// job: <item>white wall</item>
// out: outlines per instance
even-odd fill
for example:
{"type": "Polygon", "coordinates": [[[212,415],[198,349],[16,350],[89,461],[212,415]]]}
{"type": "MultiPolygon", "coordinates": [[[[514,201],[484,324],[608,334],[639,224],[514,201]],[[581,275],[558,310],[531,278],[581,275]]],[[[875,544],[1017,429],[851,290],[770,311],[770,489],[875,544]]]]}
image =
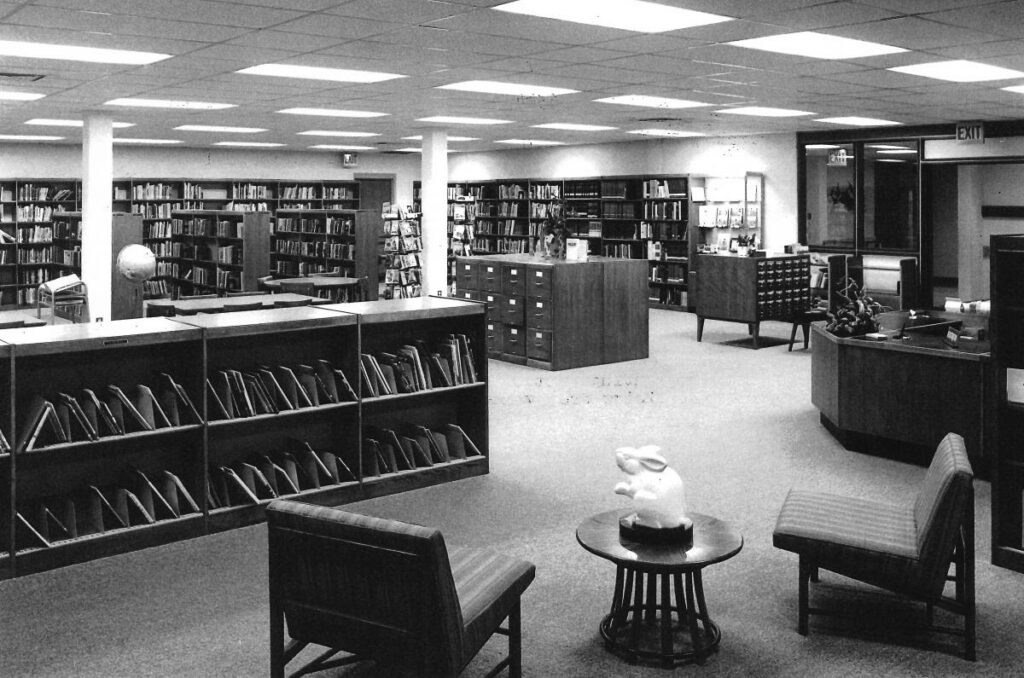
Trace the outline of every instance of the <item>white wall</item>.
{"type": "Polygon", "coordinates": [[[764,209],[765,247],[780,252],[785,245],[797,242],[797,179],[795,134],[780,134],[721,138],[669,139],[586,146],[515,150],[481,153],[452,153],[449,157],[449,181],[458,181],[525,178],[564,178],[643,174],[689,174],[713,176],[740,176],[746,171],[763,173],[765,178],[764,209]]]}
{"type": "MultiPolygon", "coordinates": [[[[967,224],[972,226],[967,244],[961,237],[961,242],[967,246],[961,248],[961,265],[965,256],[975,257],[976,263],[968,295],[964,297],[964,286],[961,282],[961,294],[964,299],[988,298],[990,294],[990,275],[989,258],[981,256],[983,247],[987,247],[991,235],[1024,233],[1024,219],[1001,219],[981,218],[980,206],[1024,206],[1024,164],[991,164],[971,166],[968,172],[977,178],[979,201],[973,206],[976,211],[967,224]]],[[[964,190],[961,186],[960,195],[963,200],[964,190]]],[[[965,170],[961,167],[961,181],[965,170]]],[[[961,231],[966,225],[961,221],[961,231]]]]}
{"type": "MultiPolygon", "coordinates": [[[[360,154],[355,169],[342,168],[340,152],[312,152],[175,148],[134,148],[114,145],[114,178],[264,179],[303,180],[350,180],[357,176],[391,176],[395,178],[396,201],[404,205],[412,202],[412,183],[420,175],[420,159],[418,154],[360,154]]],[[[0,145],[0,179],[19,178],[81,178],[81,147],[71,145],[22,144],[0,145]]]]}

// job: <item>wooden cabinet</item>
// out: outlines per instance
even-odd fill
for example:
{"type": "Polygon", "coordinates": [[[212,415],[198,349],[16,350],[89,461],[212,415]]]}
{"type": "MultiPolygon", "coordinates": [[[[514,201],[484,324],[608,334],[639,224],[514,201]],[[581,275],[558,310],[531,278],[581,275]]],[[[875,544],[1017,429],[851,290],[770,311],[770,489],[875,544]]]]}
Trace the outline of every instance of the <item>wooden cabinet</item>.
{"type": "Polygon", "coordinates": [[[594,258],[586,262],[545,260],[521,255],[457,258],[457,296],[484,302],[487,309],[488,356],[538,368],[556,370],[643,358],[648,356],[647,264],[644,260],[594,258]]]}
{"type": "Polygon", "coordinates": [[[991,315],[990,322],[993,376],[991,397],[995,404],[992,479],[992,563],[1024,573],[1024,450],[1024,278],[1021,273],[1024,262],[1024,235],[991,236],[990,245],[991,269],[991,315]]]}
{"type": "Polygon", "coordinates": [[[704,320],[709,319],[746,323],[753,338],[754,348],[758,347],[759,323],[766,320],[790,320],[797,311],[806,310],[810,305],[810,274],[809,259],[806,255],[769,257],[747,257],[724,255],[700,255],[699,260],[700,273],[696,276],[697,290],[698,342],[702,339],[704,320]]]}
{"type": "MultiPolygon", "coordinates": [[[[312,503],[336,504],[488,473],[487,365],[482,353],[486,338],[482,305],[449,299],[412,299],[192,316],[176,320],[157,318],[0,331],[0,427],[10,445],[0,447],[0,579],[262,521],[264,504],[275,496],[295,496],[312,503]],[[381,355],[421,341],[428,351],[444,345],[452,335],[463,337],[470,351],[475,380],[373,398],[363,387],[359,370],[361,354],[381,355]],[[59,422],[68,415],[62,407],[73,399],[90,411],[89,391],[106,404],[116,402],[114,387],[157,425],[148,430],[128,418],[123,434],[106,429],[100,422],[95,438],[76,428],[71,441],[52,439],[44,426],[29,445],[40,400],[54,404],[59,422]],[[236,371],[242,380],[259,379],[263,368],[278,374],[282,385],[288,373],[320,395],[308,403],[264,409],[253,390],[250,410],[238,409],[225,415],[223,376],[236,371]],[[390,459],[375,455],[373,442],[388,430],[405,444],[431,432],[448,437],[447,457],[419,457],[405,465],[394,449],[385,450],[390,459]],[[316,383],[316,373],[325,368],[343,373],[354,392],[331,401],[316,383]],[[171,381],[185,394],[196,414],[172,385],[171,381]]],[[[230,402],[244,409],[240,396],[230,402]]]]}

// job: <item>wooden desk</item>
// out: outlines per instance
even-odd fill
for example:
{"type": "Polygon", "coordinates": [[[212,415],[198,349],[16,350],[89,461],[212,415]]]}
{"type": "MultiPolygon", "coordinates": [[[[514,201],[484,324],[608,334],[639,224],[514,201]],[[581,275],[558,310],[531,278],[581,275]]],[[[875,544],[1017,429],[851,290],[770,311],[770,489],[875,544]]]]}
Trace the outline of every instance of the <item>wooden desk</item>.
{"type": "Polygon", "coordinates": [[[37,317],[36,315],[30,312],[17,310],[12,310],[8,311],[0,311],[0,329],[43,326],[47,324],[47,321],[37,317]]]}
{"type": "Polygon", "coordinates": [[[909,340],[896,339],[902,325],[891,317],[882,325],[885,341],[870,341],[862,338],[838,337],[826,331],[821,322],[812,326],[812,403],[819,409],[822,423],[849,449],[872,453],[885,452],[888,447],[901,458],[924,464],[929,461],[939,441],[950,431],[963,436],[976,475],[988,476],[987,429],[989,425],[992,371],[985,343],[973,349],[959,350],[945,346],[940,335],[909,333],[909,340]]]}
{"type": "Polygon", "coordinates": [[[355,290],[359,292],[361,297],[363,292],[360,288],[363,278],[336,276],[314,276],[274,279],[263,282],[264,287],[272,291],[280,290],[282,283],[312,283],[314,290],[318,292],[325,291],[330,292],[333,299],[343,290],[355,290]]]}
{"type": "Polygon", "coordinates": [[[161,299],[148,301],[149,308],[174,308],[174,314],[188,314],[206,312],[223,312],[226,304],[242,304],[246,302],[259,301],[264,308],[273,308],[276,301],[295,301],[310,298],[313,305],[330,303],[330,300],[289,293],[269,294],[258,294],[227,297],[213,297],[197,299],[181,299],[177,300],[161,299]]]}

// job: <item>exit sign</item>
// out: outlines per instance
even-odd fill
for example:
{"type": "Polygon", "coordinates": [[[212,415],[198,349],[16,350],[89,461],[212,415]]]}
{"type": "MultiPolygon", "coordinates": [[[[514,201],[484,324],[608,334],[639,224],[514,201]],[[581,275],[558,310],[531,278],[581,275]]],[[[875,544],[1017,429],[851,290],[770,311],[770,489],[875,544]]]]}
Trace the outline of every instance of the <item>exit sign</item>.
{"type": "Polygon", "coordinates": [[[959,144],[984,144],[984,124],[981,122],[957,122],[955,130],[955,141],[959,144]]]}

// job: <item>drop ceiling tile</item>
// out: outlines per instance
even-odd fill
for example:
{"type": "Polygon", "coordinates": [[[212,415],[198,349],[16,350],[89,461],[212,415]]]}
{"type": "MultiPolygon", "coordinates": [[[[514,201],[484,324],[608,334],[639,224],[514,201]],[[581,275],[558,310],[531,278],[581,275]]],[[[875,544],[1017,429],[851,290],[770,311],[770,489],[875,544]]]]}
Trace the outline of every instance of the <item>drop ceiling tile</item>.
{"type": "Polygon", "coordinates": [[[188,56],[199,59],[208,59],[229,62],[238,69],[263,63],[277,63],[296,58],[299,53],[293,50],[276,49],[238,44],[220,43],[199,48],[190,52],[188,56]]]}
{"type": "Polygon", "coordinates": [[[357,39],[381,34],[400,27],[399,24],[326,14],[314,14],[278,24],[273,28],[276,30],[307,35],[334,37],[336,42],[341,42],[348,39],[357,39]]]}
{"type": "Polygon", "coordinates": [[[795,64],[810,62],[809,58],[790,55],[777,54],[760,50],[748,49],[723,44],[695,48],[686,53],[680,53],[679,56],[705,62],[741,67],[773,70],[784,72],[795,64]]]}
{"type": "Polygon", "coordinates": [[[862,4],[885,8],[904,14],[922,14],[958,7],[973,7],[988,4],[995,0],[857,0],[862,4]]]}
{"type": "Polygon", "coordinates": [[[951,25],[1011,38],[1020,38],[1024,36],[1024,1],[1018,0],[1011,2],[1002,2],[977,7],[963,8],[942,12],[931,13],[926,15],[927,19],[951,25]]]}
{"type": "Polygon", "coordinates": [[[818,30],[828,33],[829,28],[853,24],[861,24],[900,16],[895,12],[854,2],[829,2],[812,6],[765,13],[757,18],[761,21],[779,25],[787,29],[779,32],[790,32],[794,30],[818,30]]]}
{"type": "Polygon", "coordinates": [[[5,17],[4,22],[9,24],[81,31],[83,34],[92,33],[107,34],[106,47],[110,46],[109,35],[153,37],[216,42],[233,38],[245,33],[245,29],[204,23],[200,21],[177,21],[126,15],[112,15],[40,6],[25,6],[5,17]]]}
{"type": "Polygon", "coordinates": [[[417,2],[411,3],[404,0],[354,0],[325,9],[325,13],[375,20],[392,22],[396,21],[408,24],[419,24],[450,17],[457,14],[471,11],[471,8],[444,2],[417,2]]]}
{"type": "Polygon", "coordinates": [[[405,28],[370,38],[373,40],[397,46],[406,45],[414,45],[424,47],[434,47],[452,50],[463,50],[483,54],[507,56],[514,56],[539,53],[562,47],[560,44],[515,38],[504,38],[474,34],[466,34],[427,27],[418,26],[405,28]]]}
{"type": "Polygon", "coordinates": [[[278,8],[255,6],[243,6],[231,1],[203,0],[111,0],[38,0],[34,4],[41,6],[94,13],[109,13],[119,20],[129,17],[144,17],[175,20],[189,20],[194,16],[203,23],[252,28],[263,28],[279,22],[303,16],[306,12],[293,9],[290,5],[286,8],[278,8]]]}
{"type": "Polygon", "coordinates": [[[722,68],[717,64],[661,56],[649,54],[641,54],[636,56],[622,57],[601,62],[601,65],[616,68],[636,70],[647,72],[657,72],[671,74],[677,77],[687,75],[695,75],[722,72],[722,68]]]}
{"type": "Polygon", "coordinates": [[[560,48],[544,52],[538,56],[548,59],[569,63],[593,63],[621,57],[628,53],[633,53],[629,50],[619,50],[607,49],[603,46],[599,48],[582,46],[573,46],[575,47],[560,48]]]}
{"type": "Polygon", "coordinates": [[[309,52],[329,48],[344,42],[344,38],[321,36],[282,31],[275,28],[249,32],[227,43],[259,48],[292,50],[302,52],[309,52]]]}
{"type": "Polygon", "coordinates": [[[560,45],[586,45],[619,38],[630,33],[624,30],[594,26],[572,22],[512,14],[486,9],[482,9],[431,22],[429,26],[446,30],[483,35],[504,36],[558,43],[560,45]]]}
{"type": "Polygon", "coordinates": [[[992,42],[971,44],[932,49],[928,50],[929,53],[949,59],[983,60],[991,57],[1020,54],[1024,47],[1021,41],[1013,40],[999,40],[992,42]]]}
{"type": "Polygon", "coordinates": [[[838,28],[832,33],[845,37],[878,42],[911,50],[923,50],[975,43],[991,42],[1002,37],[989,33],[954,27],[937,22],[915,17],[903,17],[875,22],[868,24],[838,28]]]}

